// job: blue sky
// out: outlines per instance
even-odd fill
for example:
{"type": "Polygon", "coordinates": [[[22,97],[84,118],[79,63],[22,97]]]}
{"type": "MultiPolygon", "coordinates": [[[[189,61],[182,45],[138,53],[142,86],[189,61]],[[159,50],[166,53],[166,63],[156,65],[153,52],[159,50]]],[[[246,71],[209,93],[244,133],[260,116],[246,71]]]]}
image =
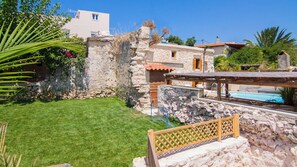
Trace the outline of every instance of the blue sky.
{"type": "Polygon", "coordinates": [[[110,13],[110,26],[111,32],[121,33],[135,30],[140,27],[143,21],[148,20],[154,20],[157,26],[159,32],[164,26],[170,29],[171,34],[179,36],[184,39],[194,36],[199,44],[203,38],[207,42],[215,42],[216,35],[220,37],[222,41],[230,41],[241,42],[245,39],[249,39],[254,40],[253,34],[265,28],[273,26],[279,26],[287,29],[287,32],[292,32],[294,38],[297,38],[297,0],[52,0],[52,2],[59,2],[61,5],[61,12],[78,9],[110,13]]]}

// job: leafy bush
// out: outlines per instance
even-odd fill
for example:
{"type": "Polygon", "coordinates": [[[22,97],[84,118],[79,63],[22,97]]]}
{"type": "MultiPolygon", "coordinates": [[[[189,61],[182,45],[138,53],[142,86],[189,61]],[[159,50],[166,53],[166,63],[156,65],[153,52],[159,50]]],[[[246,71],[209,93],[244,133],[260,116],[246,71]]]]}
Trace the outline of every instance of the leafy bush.
{"type": "Polygon", "coordinates": [[[186,46],[194,46],[196,42],[196,41],[195,37],[190,37],[192,38],[188,38],[185,43],[186,46]]]}
{"type": "Polygon", "coordinates": [[[264,58],[264,56],[262,50],[259,48],[243,47],[243,48],[239,50],[234,52],[229,58],[228,56],[228,60],[230,63],[239,64],[261,64],[264,58]]]}
{"type": "Polygon", "coordinates": [[[177,36],[171,35],[167,38],[165,39],[170,43],[174,43],[179,45],[183,45],[184,44],[183,40],[179,37],[177,36]]]}
{"type": "Polygon", "coordinates": [[[235,64],[230,63],[227,58],[226,56],[218,56],[214,58],[214,62],[215,70],[218,71],[240,71],[240,66],[235,64]]]}
{"type": "MultiPolygon", "coordinates": [[[[44,25],[42,24],[37,27],[30,27],[31,21],[25,21],[19,23],[16,28],[12,27],[12,21],[7,28],[5,23],[1,25],[0,36],[0,40],[1,44],[0,49],[0,76],[1,74],[0,83],[0,100],[6,100],[13,95],[23,88],[23,86],[17,85],[26,81],[24,79],[30,78],[30,75],[34,72],[30,71],[23,71],[19,68],[31,64],[38,64],[40,59],[44,56],[40,55],[30,54],[35,53],[45,49],[54,47],[61,48],[74,51],[77,53],[81,53],[84,48],[80,45],[74,42],[66,42],[60,39],[59,38],[61,34],[59,28],[50,30],[44,29],[44,25]]],[[[36,22],[32,24],[39,23],[36,22]]],[[[42,23],[46,23],[46,21],[42,23]]]]}

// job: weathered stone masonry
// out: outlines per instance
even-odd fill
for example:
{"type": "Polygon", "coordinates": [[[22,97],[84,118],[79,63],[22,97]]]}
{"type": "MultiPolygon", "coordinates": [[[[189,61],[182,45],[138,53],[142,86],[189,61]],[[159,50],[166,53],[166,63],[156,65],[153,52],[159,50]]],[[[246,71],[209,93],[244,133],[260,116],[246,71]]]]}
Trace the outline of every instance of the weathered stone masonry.
{"type": "Polygon", "coordinates": [[[149,104],[149,88],[148,84],[146,80],[146,72],[144,66],[146,62],[145,58],[146,54],[146,51],[149,46],[149,28],[143,27],[134,33],[126,34],[126,37],[120,37],[122,36],[107,39],[101,38],[90,38],[88,41],[88,65],[87,72],[89,80],[89,92],[98,92],[103,93],[107,89],[112,89],[115,93],[115,89],[120,89],[126,91],[129,95],[130,102],[137,107],[143,108],[142,104],[149,104]],[[122,39],[115,39],[117,38],[124,38],[122,39]]]}
{"type": "Polygon", "coordinates": [[[216,118],[229,116],[235,113],[240,113],[240,126],[242,133],[240,134],[248,139],[252,149],[254,157],[262,166],[297,166],[297,114],[284,113],[276,111],[234,104],[201,98],[196,98],[198,91],[199,90],[191,88],[163,85],[159,87],[159,104],[172,116],[178,118],[181,122],[194,123],[216,118]]]}
{"type": "MultiPolygon", "coordinates": [[[[34,88],[30,89],[31,96],[35,97],[50,92],[50,97],[68,98],[82,98],[103,97],[114,96],[117,94],[124,94],[126,99],[139,110],[150,106],[150,71],[146,70],[145,65],[149,63],[162,63],[175,69],[175,72],[193,72],[193,59],[201,59],[204,53],[204,49],[192,47],[169,44],[156,44],[150,47],[150,28],[146,27],[140,27],[142,28],[134,32],[116,36],[102,37],[97,37],[89,38],[87,42],[87,49],[86,68],[82,71],[77,71],[74,69],[70,69],[70,76],[63,77],[58,73],[54,76],[48,77],[47,80],[33,84],[34,88]],[[171,52],[176,52],[176,59],[171,58],[171,52]]],[[[205,50],[205,71],[213,71],[213,50],[205,50]]],[[[181,82],[177,81],[172,83],[179,85],[191,85],[191,82],[181,82]]],[[[196,72],[202,72],[199,68],[196,72]]]]}
{"type": "MultiPolygon", "coordinates": [[[[142,27],[138,31],[121,36],[118,36],[110,39],[102,38],[90,38],[88,41],[88,46],[89,50],[88,55],[88,62],[89,66],[87,72],[89,80],[89,91],[94,92],[103,92],[101,90],[108,88],[117,88],[126,90],[129,96],[130,101],[137,109],[148,108],[150,105],[150,82],[149,73],[144,66],[148,63],[158,62],[172,65],[176,70],[176,72],[189,72],[193,71],[193,58],[202,58],[204,49],[191,47],[168,44],[157,44],[150,47],[150,29],[147,27],[142,27]],[[177,51],[177,59],[175,60],[171,59],[171,51],[177,51]],[[176,67],[175,64],[181,64],[183,67],[176,67]]],[[[209,64],[205,67],[205,71],[213,71],[213,50],[206,50],[205,59],[205,64],[209,64]]],[[[184,84],[186,83],[177,82],[173,84],[184,84]]],[[[190,82],[186,84],[192,84],[190,82]]]]}

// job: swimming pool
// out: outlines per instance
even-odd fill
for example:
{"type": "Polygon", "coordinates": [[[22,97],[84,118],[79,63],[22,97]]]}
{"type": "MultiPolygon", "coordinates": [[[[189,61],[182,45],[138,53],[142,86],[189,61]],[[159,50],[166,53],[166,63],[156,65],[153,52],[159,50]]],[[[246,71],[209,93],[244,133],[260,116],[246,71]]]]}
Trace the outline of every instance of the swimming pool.
{"type": "Polygon", "coordinates": [[[231,97],[238,98],[254,100],[269,102],[280,103],[284,103],[284,101],[281,96],[280,94],[261,93],[251,92],[230,92],[231,96],[231,97]]]}

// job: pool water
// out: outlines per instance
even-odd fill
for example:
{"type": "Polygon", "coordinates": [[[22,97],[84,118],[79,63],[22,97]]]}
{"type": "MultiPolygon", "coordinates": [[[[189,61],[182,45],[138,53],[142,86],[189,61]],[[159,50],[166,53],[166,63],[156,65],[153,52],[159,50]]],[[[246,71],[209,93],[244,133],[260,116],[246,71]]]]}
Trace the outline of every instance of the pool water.
{"type": "Polygon", "coordinates": [[[238,98],[254,100],[269,102],[280,103],[284,103],[284,101],[281,96],[280,94],[261,93],[249,92],[230,92],[231,96],[231,97],[238,98]]]}

